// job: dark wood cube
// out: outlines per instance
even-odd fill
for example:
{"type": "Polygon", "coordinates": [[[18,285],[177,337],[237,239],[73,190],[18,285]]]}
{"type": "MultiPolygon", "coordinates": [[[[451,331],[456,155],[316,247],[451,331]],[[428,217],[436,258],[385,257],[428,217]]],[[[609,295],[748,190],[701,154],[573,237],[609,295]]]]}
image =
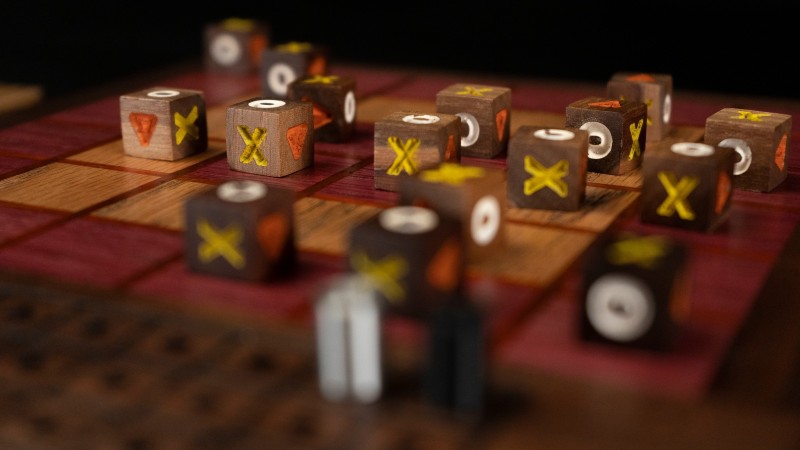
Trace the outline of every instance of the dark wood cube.
{"type": "Polygon", "coordinates": [[[227,160],[231,169],[244,172],[273,177],[282,177],[313,165],[314,157],[313,109],[310,102],[287,101],[274,99],[252,98],[227,107],[226,128],[227,160]]]}
{"type": "Polygon", "coordinates": [[[123,149],[126,155],[150,159],[173,161],[207,150],[208,144],[207,117],[203,91],[157,86],[120,96],[120,114],[123,149]]]}
{"type": "Polygon", "coordinates": [[[511,111],[511,89],[507,87],[460,83],[449,86],[436,94],[436,112],[441,113],[458,115],[463,123],[461,137],[462,156],[486,158],[493,158],[507,149],[510,133],[511,111]]]}
{"type": "Polygon", "coordinates": [[[662,140],[667,136],[671,129],[672,96],[673,92],[673,79],[671,74],[655,73],[619,72],[613,74],[607,84],[607,97],[645,103],[647,108],[647,127],[646,140],[649,142],[662,140]]]}
{"type": "Polygon", "coordinates": [[[418,318],[423,317],[450,301],[464,289],[465,267],[465,252],[459,223],[441,216],[431,209],[412,206],[397,206],[389,208],[353,227],[350,232],[349,254],[349,266],[351,270],[368,278],[375,286],[386,311],[418,318]]]}
{"type": "Polygon", "coordinates": [[[289,84],[301,77],[308,75],[325,75],[328,71],[328,50],[326,46],[307,42],[289,42],[265,49],[262,53],[261,64],[261,83],[263,96],[267,98],[285,99],[287,97],[289,84]]]}
{"type": "Polygon", "coordinates": [[[646,120],[647,108],[644,103],[633,101],[621,101],[616,99],[597,97],[588,97],[572,103],[566,108],[565,128],[577,128],[589,132],[588,171],[616,175],[627,173],[640,167],[646,144],[647,125],[646,120]]]}
{"type": "Polygon", "coordinates": [[[376,122],[374,126],[374,181],[376,190],[398,191],[399,177],[411,176],[424,169],[432,168],[443,162],[460,162],[461,157],[460,134],[460,120],[458,116],[440,113],[434,114],[422,114],[409,111],[397,111],[376,122]]]}
{"type": "Polygon", "coordinates": [[[643,183],[641,197],[641,218],[642,222],[706,232],[713,231],[728,219],[733,186],[733,170],[736,152],[731,148],[717,147],[701,143],[691,142],[669,143],[665,142],[650,148],[645,156],[642,168],[643,183]]]}
{"type": "Polygon", "coordinates": [[[706,144],[733,148],[738,155],[734,170],[734,188],[760,192],[770,192],[780,185],[787,178],[786,153],[790,147],[792,120],[791,115],[734,108],[725,108],[707,118],[706,122],[704,140],[706,144]]]}
{"type": "Polygon", "coordinates": [[[312,75],[298,78],[289,85],[287,99],[297,101],[310,101],[313,106],[315,141],[326,142],[342,142],[350,139],[354,132],[357,109],[356,94],[356,81],[354,77],[335,75],[312,75]]]}
{"type": "Polygon", "coordinates": [[[507,159],[508,175],[507,196],[511,205],[518,208],[558,210],[578,210],[582,205],[585,195],[589,140],[589,132],[578,129],[555,129],[533,126],[521,126],[510,140],[507,159]]]}
{"type": "Polygon", "coordinates": [[[656,351],[667,351],[673,349],[687,321],[691,306],[689,280],[687,274],[687,249],[680,243],[661,235],[643,235],[628,233],[609,233],[602,236],[588,250],[584,257],[579,329],[581,339],[591,342],[656,351]]]}
{"type": "Polygon", "coordinates": [[[188,269],[193,272],[228,278],[251,281],[267,281],[277,279],[290,273],[296,266],[296,249],[294,237],[294,191],[270,187],[262,183],[253,181],[230,181],[191,197],[185,203],[185,256],[188,269]]]}
{"type": "Polygon", "coordinates": [[[484,259],[501,251],[505,246],[506,239],[504,230],[507,206],[505,194],[506,174],[504,169],[477,167],[445,162],[432,169],[423,170],[414,176],[401,178],[399,185],[399,204],[427,207],[435,210],[438,214],[460,222],[462,226],[463,237],[467,250],[467,261],[476,261],[484,259]]]}
{"type": "Polygon", "coordinates": [[[203,60],[205,69],[212,72],[242,74],[257,73],[261,65],[262,52],[270,46],[271,28],[267,22],[255,19],[230,18],[225,20],[206,25],[204,32],[204,55],[203,60]]]}

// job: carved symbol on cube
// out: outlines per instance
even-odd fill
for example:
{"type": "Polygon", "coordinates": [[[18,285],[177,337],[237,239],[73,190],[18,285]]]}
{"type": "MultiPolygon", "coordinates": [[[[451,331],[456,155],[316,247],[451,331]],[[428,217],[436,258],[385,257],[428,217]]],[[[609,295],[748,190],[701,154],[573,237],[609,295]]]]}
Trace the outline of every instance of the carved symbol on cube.
{"type": "Polygon", "coordinates": [[[732,184],[730,176],[725,172],[720,172],[718,179],[717,186],[717,194],[715,206],[715,211],[718,215],[723,211],[730,197],[730,192],[732,188],[732,184]]]}
{"type": "Polygon", "coordinates": [[[266,167],[268,163],[260,147],[266,138],[267,134],[266,128],[256,127],[252,134],[250,132],[247,126],[243,125],[237,126],[237,130],[245,143],[246,146],[239,159],[242,163],[247,164],[253,161],[260,166],[266,167]]]}
{"type": "Polygon", "coordinates": [[[339,79],[339,77],[335,75],[316,75],[311,78],[307,79],[303,81],[304,83],[315,84],[331,84],[335,81],[339,79]]]}
{"type": "Polygon", "coordinates": [[[405,259],[399,256],[389,256],[378,261],[373,261],[364,252],[356,252],[351,257],[351,263],[357,272],[365,277],[374,284],[376,289],[382,293],[391,303],[400,303],[405,299],[406,293],[399,279],[405,275],[408,269],[408,265],[405,259]]]}
{"type": "Polygon", "coordinates": [[[505,126],[507,120],[508,114],[508,109],[503,109],[497,112],[495,119],[498,136],[498,140],[502,141],[504,136],[505,126]]]}
{"type": "Polygon", "coordinates": [[[748,120],[754,122],[760,122],[762,121],[761,117],[767,117],[772,115],[769,113],[756,113],[749,111],[744,111],[740,110],[736,112],[740,115],[736,116],[731,116],[731,118],[743,120],[748,120]]]}
{"type": "Polygon", "coordinates": [[[463,184],[465,180],[473,178],[479,178],[484,176],[485,171],[483,168],[472,166],[464,166],[460,164],[450,163],[442,163],[439,168],[424,171],[420,173],[420,178],[425,181],[450,184],[455,186],[463,184]]]}
{"type": "Polygon", "coordinates": [[[183,141],[183,140],[187,135],[194,139],[199,139],[199,128],[195,123],[199,116],[199,112],[197,106],[194,106],[190,112],[186,117],[182,116],[179,112],[174,112],[174,122],[178,129],[176,132],[176,142],[179,146],[183,141]]]}
{"type": "Polygon", "coordinates": [[[604,101],[588,103],[588,106],[591,106],[607,108],[621,108],[621,106],[620,101],[616,100],[611,100],[607,101],[604,101]]]}
{"type": "Polygon", "coordinates": [[[141,113],[135,113],[131,112],[129,116],[130,121],[139,141],[141,146],[149,146],[150,140],[157,124],[157,116],[153,114],[141,113]]]}
{"type": "Polygon", "coordinates": [[[586,312],[589,322],[603,335],[607,338],[622,342],[633,341],[642,336],[651,326],[655,318],[655,303],[649,287],[639,279],[632,276],[620,273],[609,273],[597,279],[587,291],[586,300],[586,312]]]}
{"type": "Polygon", "coordinates": [[[641,156],[641,151],[639,141],[639,136],[641,133],[643,125],[643,119],[641,119],[635,124],[631,123],[629,127],[632,138],[632,145],[631,149],[629,153],[628,159],[631,160],[636,156],[641,156]]]}
{"type": "Polygon", "coordinates": [[[524,161],[525,171],[533,176],[524,181],[524,191],[525,195],[532,195],[543,188],[548,187],[560,197],[565,198],[568,194],[568,187],[566,183],[563,179],[569,172],[569,165],[567,160],[561,160],[552,166],[546,168],[532,156],[526,155],[524,161]]]}
{"type": "Polygon", "coordinates": [[[687,200],[688,195],[692,192],[699,183],[699,177],[685,176],[678,181],[674,172],[660,171],[657,176],[667,193],[667,197],[660,205],[657,209],[657,214],[666,217],[670,217],[677,211],[681,219],[688,220],[693,220],[695,215],[687,200]]]}
{"type": "Polygon", "coordinates": [[[308,124],[302,123],[289,128],[286,133],[287,140],[289,144],[294,159],[299,160],[302,155],[306,137],[308,134],[308,124]]]}
{"type": "Polygon", "coordinates": [[[787,143],[787,136],[788,135],[784,134],[781,139],[775,153],[775,163],[779,170],[783,171],[785,162],[785,158],[787,143]]]}
{"type": "Polygon", "coordinates": [[[609,245],[606,251],[606,256],[609,262],[615,265],[637,265],[648,270],[654,268],[665,254],[667,244],[664,237],[658,236],[623,236],[617,241],[609,245]]]}
{"type": "Polygon", "coordinates": [[[611,133],[607,126],[600,122],[590,121],[580,126],[580,130],[586,130],[589,134],[589,142],[588,157],[592,159],[601,159],[609,155],[613,146],[613,138],[611,133]]]}
{"type": "Polygon", "coordinates": [[[456,114],[467,127],[468,130],[466,136],[461,137],[461,146],[466,147],[473,146],[480,136],[480,124],[475,116],[466,112],[461,112],[456,114]]]}
{"type": "Polygon", "coordinates": [[[480,97],[483,97],[483,93],[490,92],[494,89],[490,88],[475,88],[471,86],[465,86],[463,91],[459,91],[455,94],[460,95],[468,95],[480,97]]]}
{"type": "Polygon", "coordinates": [[[387,171],[387,174],[394,176],[400,175],[404,171],[410,175],[417,173],[417,163],[415,160],[415,155],[420,145],[420,140],[415,138],[410,138],[404,141],[394,136],[388,138],[388,145],[395,151],[396,155],[395,159],[387,171]]]}
{"type": "Polygon", "coordinates": [[[217,230],[205,220],[202,219],[197,222],[197,233],[203,240],[198,249],[198,256],[201,262],[208,263],[219,257],[223,257],[233,268],[242,269],[245,265],[245,258],[243,253],[239,247],[243,238],[242,228],[235,224],[225,228],[224,230],[217,230]]]}

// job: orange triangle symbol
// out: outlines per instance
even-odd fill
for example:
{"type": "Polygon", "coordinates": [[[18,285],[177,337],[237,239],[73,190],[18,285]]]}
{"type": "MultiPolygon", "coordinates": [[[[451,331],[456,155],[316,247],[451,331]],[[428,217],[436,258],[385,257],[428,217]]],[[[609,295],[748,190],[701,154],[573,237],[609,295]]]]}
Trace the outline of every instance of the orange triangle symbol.
{"type": "Polygon", "coordinates": [[[289,230],[289,224],[286,217],[280,213],[272,213],[259,221],[257,228],[257,238],[262,248],[272,262],[276,261],[280,256],[282,250],[286,244],[289,230]]]}
{"type": "Polygon", "coordinates": [[[787,143],[787,136],[785,133],[782,137],[780,142],[776,150],[775,157],[775,162],[779,169],[779,170],[784,171],[786,149],[787,143]]]}
{"type": "Polygon", "coordinates": [[[728,201],[731,189],[731,180],[728,174],[724,172],[720,172],[718,180],[717,189],[717,197],[715,207],[715,212],[718,214],[722,213],[728,201]]]}
{"type": "Polygon", "coordinates": [[[286,136],[295,160],[299,160],[302,154],[308,129],[308,124],[302,123],[289,128],[286,133],[286,136]]]}
{"type": "Polygon", "coordinates": [[[445,161],[452,161],[456,160],[455,155],[456,157],[455,146],[455,140],[452,134],[448,136],[448,141],[447,146],[445,152],[445,158],[444,156],[445,161]]]}
{"type": "Polygon", "coordinates": [[[608,108],[620,108],[621,106],[619,100],[607,100],[609,101],[604,101],[589,103],[588,106],[592,106],[608,108]]]}
{"type": "Polygon", "coordinates": [[[496,118],[497,131],[498,135],[498,140],[502,142],[504,137],[505,126],[507,119],[508,113],[508,109],[503,109],[497,113],[496,118]]]}
{"type": "Polygon", "coordinates": [[[637,74],[626,77],[627,82],[628,81],[639,82],[655,82],[655,78],[652,75],[644,73],[639,73],[641,74],[637,74]]]}
{"type": "Polygon", "coordinates": [[[327,70],[327,61],[326,57],[322,55],[318,55],[311,61],[306,72],[310,75],[324,75],[327,70]]]}
{"type": "Polygon", "coordinates": [[[330,114],[326,110],[316,103],[312,102],[313,107],[313,111],[314,129],[317,129],[333,121],[330,114]]]}
{"type": "Polygon", "coordinates": [[[129,116],[130,121],[139,141],[141,146],[148,146],[157,122],[157,116],[153,114],[139,113],[135,113],[131,112],[129,116]]]}

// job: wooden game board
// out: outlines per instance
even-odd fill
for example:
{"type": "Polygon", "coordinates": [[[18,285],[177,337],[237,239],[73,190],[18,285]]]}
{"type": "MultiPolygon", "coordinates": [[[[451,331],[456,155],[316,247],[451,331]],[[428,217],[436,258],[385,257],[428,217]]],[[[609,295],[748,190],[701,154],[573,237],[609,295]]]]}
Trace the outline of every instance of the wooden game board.
{"type": "MultiPolygon", "coordinates": [[[[311,305],[325,283],[344,272],[348,229],[397,201],[396,193],[372,189],[373,122],[393,110],[435,111],[435,93],[450,84],[463,81],[512,87],[512,132],[523,125],[563,126],[565,105],[585,96],[603,94],[604,86],[578,86],[539,81],[342,66],[332,66],[332,72],[356,77],[359,102],[357,135],[347,144],[316,143],[314,166],[283,178],[267,178],[229,170],[225,155],[225,106],[260,94],[256,77],[215,75],[196,70],[160,80],[158,85],[203,90],[208,104],[209,150],[176,162],[145,160],[123,155],[117,94],[0,131],[0,268],[6,281],[0,292],[0,400],[18,409],[0,408],[0,444],[64,449],[62,443],[139,446],[168,444],[187,449],[222,442],[249,448],[284,448],[300,441],[311,447],[407,448],[403,442],[437,442],[436,448],[457,448],[475,436],[418,402],[413,380],[424,345],[424,327],[412,319],[386,317],[390,373],[411,375],[390,385],[384,401],[368,410],[327,404],[316,393],[311,305]],[[188,197],[226,180],[255,179],[298,192],[295,210],[300,263],[299,275],[272,283],[249,283],[189,273],[183,257],[183,203],[188,197]],[[355,436],[342,430],[359,425],[355,436]]],[[[510,209],[505,230],[510,243],[503,253],[468,268],[469,294],[487,313],[491,373],[562,377],[611,388],[692,402],[703,400],[783,248],[800,221],[800,121],[795,121],[788,158],[789,178],[772,194],[735,192],[730,222],[711,235],[642,225],[636,215],[641,182],[639,171],[622,176],[589,174],[586,205],[577,213],[510,209]],[[665,235],[690,245],[691,320],[676,350],[662,355],[587,344],[576,338],[581,256],[602,232],[624,230],[665,235]]],[[[678,89],[672,114],[677,127],[668,139],[701,141],[705,117],[729,105],[716,98],[681,97],[678,89]]],[[[749,104],[740,106],[797,115],[798,105],[749,104]]],[[[465,164],[505,168],[503,155],[495,159],[462,158],[465,164]]],[[[488,405],[490,414],[511,408],[512,403],[488,405]]],[[[498,444],[504,440],[484,435],[484,442],[498,444]]]]}

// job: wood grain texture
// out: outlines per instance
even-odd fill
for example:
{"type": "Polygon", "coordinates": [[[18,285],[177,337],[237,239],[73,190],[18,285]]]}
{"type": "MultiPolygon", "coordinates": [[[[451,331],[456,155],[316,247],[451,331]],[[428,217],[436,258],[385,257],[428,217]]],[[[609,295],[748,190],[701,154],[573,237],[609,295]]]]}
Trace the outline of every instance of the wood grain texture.
{"type": "Polygon", "coordinates": [[[301,250],[339,256],[346,255],[350,240],[349,233],[354,226],[379,213],[383,209],[375,206],[354,204],[314,198],[302,198],[295,203],[295,214],[297,225],[297,236],[298,246],[301,250]]]}
{"type": "Polygon", "coordinates": [[[117,140],[71,156],[65,160],[70,161],[78,161],[106,167],[110,169],[140,171],[156,175],[173,173],[194,166],[207,159],[216,157],[225,153],[225,144],[211,141],[207,150],[176,161],[164,161],[153,159],[142,158],[126,155],[123,148],[122,140],[117,140]]]}

